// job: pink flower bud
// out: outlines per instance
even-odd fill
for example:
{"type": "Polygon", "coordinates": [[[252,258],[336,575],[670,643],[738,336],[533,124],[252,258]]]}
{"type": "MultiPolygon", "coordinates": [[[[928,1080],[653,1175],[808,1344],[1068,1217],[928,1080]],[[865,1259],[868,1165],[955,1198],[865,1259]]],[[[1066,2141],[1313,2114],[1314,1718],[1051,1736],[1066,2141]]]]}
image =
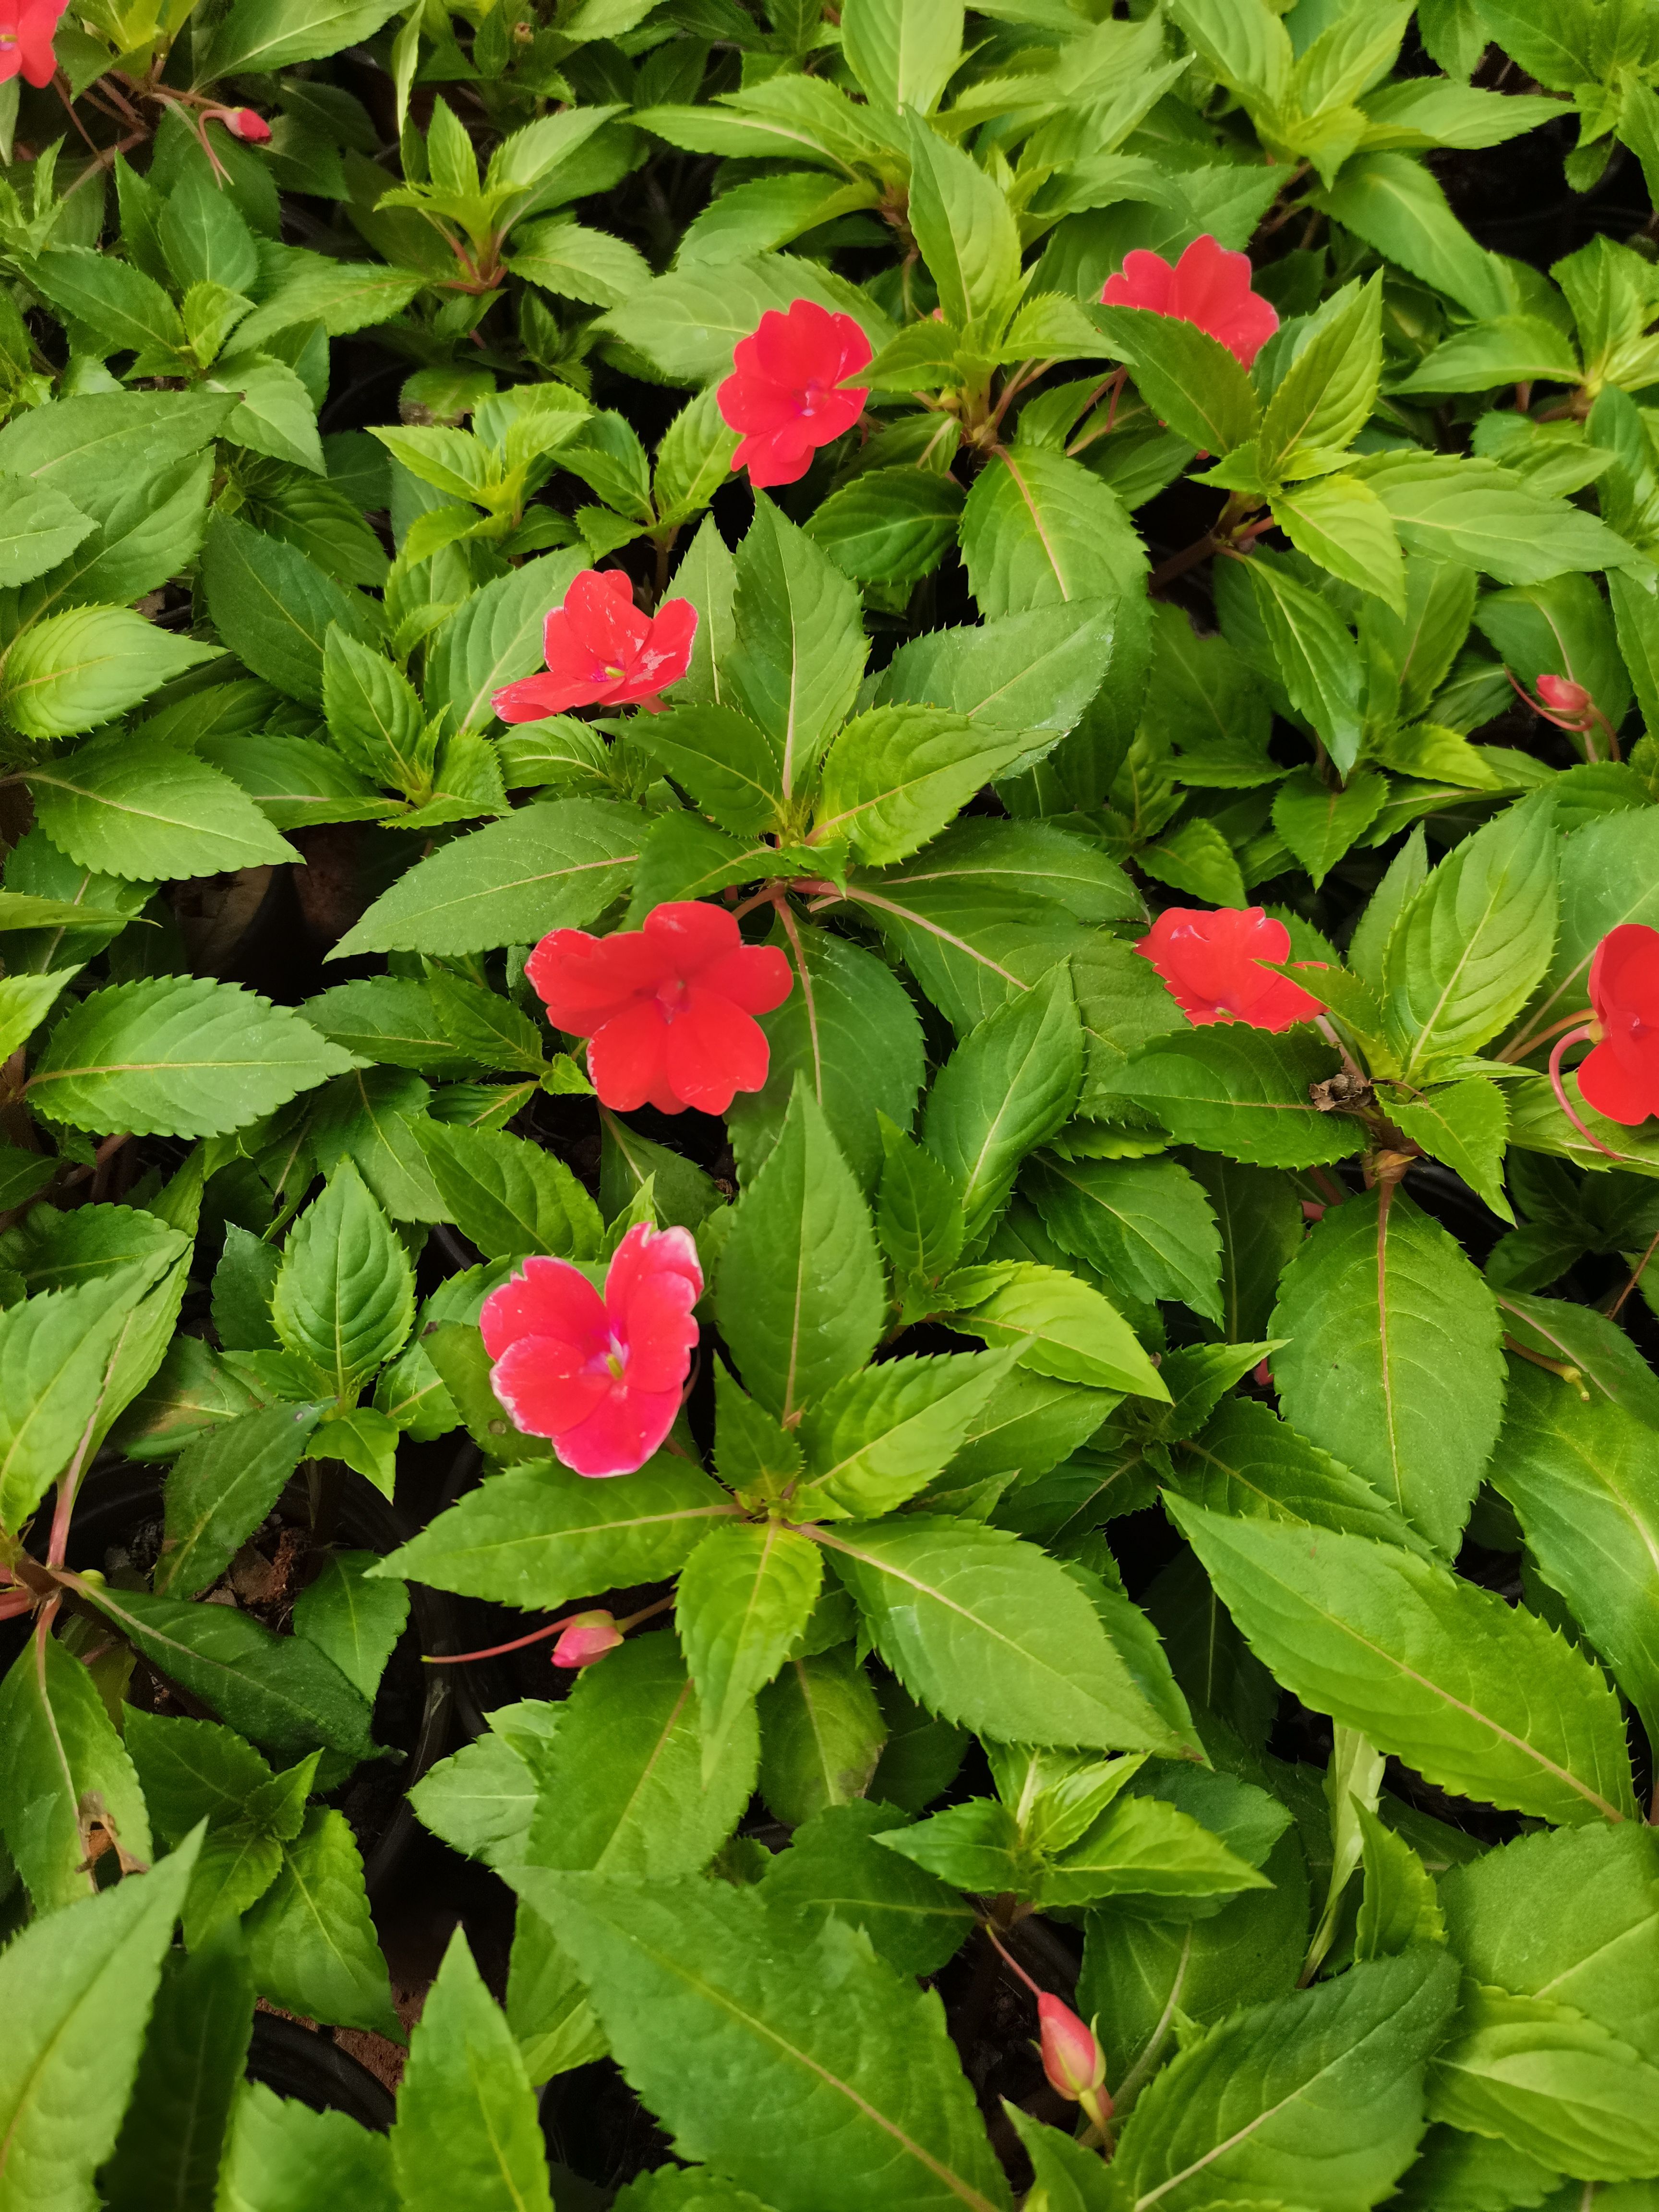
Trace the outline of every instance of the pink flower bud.
{"type": "Polygon", "coordinates": [[[1322,1219],[1327,1209],[1324,1204],[1304,1200],[1301,1203],[1301,1210],[1305,1222],[1316,1223],[1322,1219]]]}
{"type": "Polygon", "coordinates": [[[1260,1388],[1271,1388],[1273,1383],[1270,1363],[1267,1359],[1264,1359],[1254,1369],[1252,1379],[1260,1388]]]}
{"type": "Polygon", "coordinates": [[[267,143],[272,137],[271,126],[253,110],[246,107],[219,111],[217,118],[232,135],[245,143],[254,144],[267,143]]]}
{"type": "Polygon", "coordinates": [[[1546,706],[1557,714],[1577,714],[1583,713],[1592,705],[1590,695],[1584,687],[1568,678],[1553,674],[1542,674],[1537,679],[1537,694],[1546,706]]]}
{"type": "Polygon", "coordinates": [[[1105,2060],[1092,2031],[1059,1998],[1045,1992],[1038,1996],[1042,2060],[1048,2081],[1063,2098],[1073,2102],[1093,2098],[1105,2081],[1105,2060]]]}
{"type": "Polygon", "coordinates": [[[552,1649],[551,1660],[555,1666],[576,1669],[592,1664],[624,1641],[613,1616],[608,1610],[598,1609],[569,1617],[552,1649]]]}

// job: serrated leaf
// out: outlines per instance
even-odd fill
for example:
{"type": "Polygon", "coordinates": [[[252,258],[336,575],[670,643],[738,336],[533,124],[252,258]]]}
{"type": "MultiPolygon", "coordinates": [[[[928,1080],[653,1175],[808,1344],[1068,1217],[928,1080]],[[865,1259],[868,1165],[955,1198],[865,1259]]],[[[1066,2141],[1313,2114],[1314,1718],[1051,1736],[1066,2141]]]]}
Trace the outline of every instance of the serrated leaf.
{"type": "Polygon", "coordinates": [[[762,1895],[775,1908],[819,1917],[825,1912],[866,1931],[878,1954],[911,1976],[936,1972],[957,1950],[974,1923],[971,1911],[947,1886],[889,1849],[896,1808],[877,1802],[857,1801],[823,1808],[793,1839],[788,1851],[777,1854],[762,1879],[762,1895]]]}
{"type": "Polygon", "coordinates": [[[43,1494],[90,1432],[103,1402],[109,1363],[153,1271],[135,1267],[64,1291],[25,1299],[0,1313],[0,1526],[20,1534],[43,1494]]]}
{"type": "Polygon", "coordinates": [[[1182,2212],[1291,2192],[1313,2212],[1340,2212],[1382,2198],[1413,2160],[1421,2130],[1424,2069],[1456,2001],[1457,1969],[1447,1956],[1425,1947],[1405,1956],[1356,1966],[1336,1980],[1235,2014],[1180,2052],[1139,2099],[1114,2156],[1115,2172],[1133,2201],[1182,2212]]]}
{"type": "Polygon", "coordinates": [[[301,858],[235,783],[203,759],[173,747],[124,736],[100,740],[29,772],[38,823],[56,847],[88,870],[126,879],[155,880],[213,874],[301,858]]]}
{"type": "Polygon", "coordinates": [[[248,668],[288,696],[313,706],[322,704],[324,654],[329,630],[335,623],[366,643],[374,636],[374,617],[362,595],[345,590],[295,546],[252,528],[250,525],[222,511],[214,516],[203,546],[201,575],[208,605],[219,635],[248,668]]]}
{"type": "Polygon", "coordinates": [[[24,629],[0,657],[0,713],[23,738],[45,738],[88,731],[125,712],[162,685],[198,663],[216,658],[217,648],[169,635],[125,606],[76,606],[24,629]]]}
{"type": "Polygon", "coordinates": [[[868,1207],[803,1077],[799,1075],[784,1125],[765,1164],[741,1198],[716,1271],[716,1300],[722,1333],[740,1368],[745,1388],[782,1418],[793,1413],[834,1382],[861,1368],[879,1339],[885,1307],[884,1286],[868,1207]]]}
{"type": "Polygon", "coordinates": [[[1389,1115],[1406,1136],[1428,1154],[1461,1176],[1499,1218],[1513,1224],[1515,1217],[1503,1188],[1503,1165],[1508,1131],[1508,1109],[1502,1089],[1487,1077],[1472,1076],[1408,1102],[1395,1099],[1389,1105],[1389,1115]]]}
{"type": "Polygon", "coordinates": [[[250,1960],[261,1995],[281,2008],[331,2025],[372,2030],[401,2041],[402,2029],[392,2002],[388,1975],[370,1917],[361,1855],[343,1813],[313,1807],[296,1837],[283,1845],[282,1871],[248,1915],[246,1926],[250,1960]]]}
{"type": "Polygon", "coordinates": [[[158,2202],[170,2202],[183,2212],[211,2206],[229,2116],[241,2081],[252,2024],[255,1993],[240,1938],[235,1934],[185,1954],[175,1950],[165,1960],[133,2092],[112,2156],[98,2179],[108,2212],[146,2212],[158,2202]]]}
{"type": "Polygon", "coordinates": [[[1316,889],[1376,817],[1389,797],[1387,780],[1367,769],[1356,770],[1340,787],[1327,786],[1310,768],[1297,769],[1280,785],[1273,800],[1273,826],[1283,842],[1308,871],[1316,889]]]}
{"type": "Polygon", "coordinates": [[[522,1138],[429,1121],[414,1125],[443,1202],[458,1227],[487,1259],[518,1259],[532,1253],[584,1260],[598,1257],[604,1231],[599,1211],[584,1186],[555,1154],[522,1138]]]}
{"type": "Polygon", "coordinates": [[[400,878],[334,949],[330,957],[347,957],[362,951],[412,950],[456,957],[512,943],[533,943],[555,927],[582,927],[603,911],[626,885],[643,842],[647,823],[635,810],[611,801],[562,799],[537,803],[444,846],[400,878]]]}
{"type": "Polygon", "coordinates": [[[1451,1790],[1566,1826],[1629,1817],[1629,1759],[1617,1699],[1596,1668],[1533,1615],[1404,1550],[1352,1536],[1258,1520],[1231,1520],[1170,1498],[1167,1505],[1254,1650],[1293,1693],[1451,1790]]]}
{"type": "Polygon", "coordinates": [[[219,1135],[245,1126],[347,1067],[350,1058],[291,1012],[236,986],[189,976],[161,976],[93,992],[58,1024],[30,1079],[29,1091],[38,1109],[53,1119],[98,1133],[127,1132],[188,1136],[219,1135]]]}
{"type": "Polygon", "coordinates": [[[1397,1188],[1384,1208],[1381,1193],[1364,1193],[1328,1212],[1286,1268],[1270,1329],[1287,1342],[1272,1360],[1285,1411],[1295,1427],[1369,1480],[1444,1553],[1454,1553],[1501,1420],[1504,1390],[1499,1316],[1491,1291],[1450,1235],[1397,1188]]]}
{"type": "Polygon", "coordinates": [[[1083,1042],[1069,973],[1061,963],[1036,985],[987,1018],[965,1037],[935,1079],[922,1120],[922,1142],[957,1185],[963,1209],[965,1236],[971,1245],[986,1231],[1008,1194],[1024,1157],[1058,1132],[1074,1109],[1083,1075],[1083,1042]]]}
{"type": "Polygon", "coordinates": [[[957,1355],[888,1361],[837,1383],[805,1411],[799,1431],[807,1485],[798,1510],[815,1515],[824,1501],[840,1516],[869,1517],[894,1510],[945,1468],[966,1437],[969,1425],[1012,1361],[1007,1351],[994,1354],[957,1355]]]}
{"type": "Polygon", "coordinates": [[[311,1203],[290,1232],[272,1296],[271,1318],[282,1344],[341,1405],[350,1406],[367,1379],[402,1346],[414,1318],[413,1274],[404,1247],[349,1161],[337,1167],[321,1196],[311,1203]]]}
{"type": "Polygon", "coordinates": [[[572,1597],[659,1580],[677,1571],[716,1520],[733,1510],[721,1487],[683,1460],[661,1453],[620,1486],[584,1480],[556,1466],[493,1475],[387,1558],[384,1571],[457,1592],[537,1610],[553,1610],[572,1597]]]}
{"type": "Polygon", "coordinates": [[[240,1546],[269,1513],[298,1463],[315,1425],[315,1411],[308,1407],[273,1407],[217,1426],[185,1445],[166,1481],[166,1533],[152,1583],[158,1595],[191,1597],[216,1580],[240,1546]]]}
{"type": "Polygon", "coordinates": [[[1169,1395],[1129,1325],[1108,1299],[1078,1275],[1056,1267],[1019,1261],[998,1262],[957,1271],[941,1284],[939,1304],[949,1314],[952,1327],[994,1346],[1017,1345],[1021,1365],[1064,1382],[1086,1384],[1094,1389],[1166,1400],[1169,1395]]]}
{"type": "Polygon", "coordinates": [[[1067,1160],[1049,1153],[1029,1170],[1024,1182],[1050,1232],[1065,1250],[1098,1271],[1126,1296],[1144,1301],[1175,1297],[1218,1323],[1219,1236],[1203,1189],[1187,1170],[1173,1160],[1132,1161],[1067,1160]]]}
{"type": "Polygon", "coordinates": [[[740,1712],[777,1673],[811,1615],[823,1577],[822,1554],[807,1538],[770,1519],[763,1522],[730,1522],[714,1527],[682,1568],[675,1596],[675,1622],[702,1715],[705,1776],[713,1768],[740,1712]]]}
{"type": "Polygon", "coordinates": [[[1227,1395],[1199,1435],[1181,1440],[1171,1449],[1175,1484],[1180,1494],[1216,1514],[1303,1521],[1335,1531],[1395,1543],[1426,1556],[1427,1540],[1368,1482],[1304,1437],[1264,1404],[1227,1395]]]}
{"type": "Polygon", "coordinates": [[[17,1654],[0,1686],[0,1829],[37,1914],[43,1916],[97,1892],[91,1823],[96,1820],[118,1850],[122,1867],[147,1864],[152,1854],[149,1826],[137,1777],[89,1672],[54,1636],[36,1635],[17,1654]]]}
{"type": "Polygon", "coordinates": [[[940,1519],[906,1517],[826,1533],[823,1540],[833,1567],[857,1599],[878,1650],[919,1702],[949,1719],[1018,1741],[1180,1751],[1181,1746],[1141,1692],[1077,1585],[1041,1551],[997,1529],[940,1519]]]}
{"type": "Polygon", "coordinates": [[[929,707],[878,707],[845,724],[824,758],[812,834],[813,841],[848,841],[856,856],[872,866],[890,865],[905,858],[945,828],[970,798],[1030,749],[1026,733],[1002,734],[929,707]]]}
{"type": "Polygon", "coordinates": [[[737,647],[726,671],[753,720],[769,735],[778,750],[780,787],[787,799],[800,792],[853,704],[867,654],[856,590],[837,567],[766,498],[757,498],[755,519],[736,556],[737,647]]]}
{"type": "Polygon", "coordinates": [[[39,1920],[12,1941],[0,1959],[0,2004],[11,2024],[0,2067],[0,2197],[19,2205],[80,2207],[94,2202],[94,2176],[113,2147],[135,2074],[156,1986],[198,1854],[192,1841],[151,1871],[39,1920]]]}
{"type": "Polygon", "coordinates": [[[1339,1056],[1323,1038],[1303,1030],[1278,1036],[1244,1025],[1213,1026],[1175,1033],[1135,1057],[1115,1080],[1110,1091],[1146,1107],[1177,1141],[1195,1145],[1241,1162],[1274,1167],[1303,1167],[1342,1160],[1361,1147],[1364,1139],[1362,1126],[1346,1114],[1320,1110],[1310,1099],[1310,1089],[1336,1073],[1339,1056]]]}
{"type": "Polygon", "coordinates": [[[4,538],[0,542],[0,587],[10,588],[39,576],[63,562],[94,527],[92,519],[49,485],[21,479],[0,479],[0,498],[5,511],[4,538]]]}
{"type": "Polygon", "coordinates": [[[314,2111],[297,2098],[281,2100],[265,2084],[250,2081],[242,2085],[234,2110],[218,2183],[219,2212],[295,2212],[295,2207],[335,2192],[349,2200],[358,2212],[399,2212],[387,2139],[338,2110],[314,2111]]]}
{"type": "Polygon", "coordinates": [[[1011,2201],[945,2031],[940,2002],[874,1957],[852,1929],[829,1920],[809,1943],[777,1944],[779,1923],[756,1893],[694,1880],[648,1893],[596,1876],[553,1876],[526,1869],[514,1876],[521,1895],[556,1929],[587,1979],[592,2002],[626,2075],[668,2126],[684,2154],[707,2161],[783,2212],[999,2212],[1011,2201]],[[804,2140],[819,2146],[809,2160],[799,2156],[804,2140]]]}

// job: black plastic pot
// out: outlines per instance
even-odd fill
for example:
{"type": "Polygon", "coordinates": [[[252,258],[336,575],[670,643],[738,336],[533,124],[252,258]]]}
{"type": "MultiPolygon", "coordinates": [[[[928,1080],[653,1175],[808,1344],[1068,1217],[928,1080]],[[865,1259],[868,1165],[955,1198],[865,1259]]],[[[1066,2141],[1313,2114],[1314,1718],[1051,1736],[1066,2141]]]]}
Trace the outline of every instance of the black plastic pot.
{"type": "Polygon", "coordinates": [[[256,2012],[246,2073],[283,2098],[296,2098],[316,2111],[341,2111],[368,2129],[384,2133],[391,2128],[395,2109],[393,2096],[380,2081],[321,2032],[307,2029],[283,2016],[256,2012]]]}

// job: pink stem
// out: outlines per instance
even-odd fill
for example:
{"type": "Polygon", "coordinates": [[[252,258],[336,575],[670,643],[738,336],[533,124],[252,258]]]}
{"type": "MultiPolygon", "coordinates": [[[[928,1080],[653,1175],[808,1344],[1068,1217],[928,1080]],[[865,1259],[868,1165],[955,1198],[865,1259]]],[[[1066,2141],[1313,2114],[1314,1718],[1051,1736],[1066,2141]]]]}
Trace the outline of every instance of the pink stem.
{"type": "Polygon", "coordinates": [[[1565,1050],[1576,1043],[1591,1041],[1595,1035],[1593,1026],[1587,1024],[1570,1032],[1558,1040],[1552,1050],[1548,1066],[1548,1074],[1556,1098],[1564,1114],[1577,1131],[1595,1149],[1617,1163],[1624,1158],[1603,1144],[1589,1131],[1571,1103],[1565,1091],[1561,1071],[1561,1061],[1565,1050]]]}

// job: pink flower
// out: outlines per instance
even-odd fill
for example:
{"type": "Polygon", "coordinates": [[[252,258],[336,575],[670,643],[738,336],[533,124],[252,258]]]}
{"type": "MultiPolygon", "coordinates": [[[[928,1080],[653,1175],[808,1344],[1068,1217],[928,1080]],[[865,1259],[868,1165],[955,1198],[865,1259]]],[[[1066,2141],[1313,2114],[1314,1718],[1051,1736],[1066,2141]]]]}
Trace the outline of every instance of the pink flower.
{"type": "Polygon", "coordinates": [[[612,1613],[606,1609],[596,1609],[571,1616],[566,1620],[550,1654],[551,1664],[561,1668],[579,1668],[592,1664],[625,1640],[612,1613]]]}
{"type": "Polygon", "coordinates": [[[65,0],[0,0],[0,84],[21,75],[33,88],[46,88],[52,79],[57,65],[52,43],[65,0]]]}
{"type": "Polygon", "coordinates": [[[562,604],[548,613],[543,631],[546,673],[507,684],[493,696],[495,710],[508,724],[536,720],[582,705],[641,702],[654,711],[657,694],[686,673],[697,623],[696,611],[689,599],[670,599],[651,617],[635,607],[631,584],[624,572],[589,570],[573,579],[562,604]]]}
{"type": "Polygon", "coordinates": [[[704,1285],[693,1241],[684,1228],[655,1232],[641,1223],[628,1231],[609,1265],[603,1298],[584,1273],[565,1261],[538,1255],[484,1301],[479,1325],[493,1364],[491,1380],[495,1396],[521,1433],[550,1437],[558,1460],[580,1476],[605,1479],[636,1472],[663,1443],[678,1413],[699,1328],[691,1313],[704,1285]]]}
{"type": "Polygon", "coordinates": [[[734,371],[719,387],[718,404],[726,425],[744,434],[733,458],[732,469],[748,468],[752,485],[763,487],[794,482],[805,473],[814,452],[849,430],[862,412],[868,388],[842,389],[842,381],[872,359],[871,343],[854,317],[830,313],[809,300],[799,299],[787,311],[765,312],[756,331],[734,347],[734,371]]]}
{"type": "Polygon", "coordinates": [[[1659,1111],[1659,931],[1644,924],[1619,924],[1601,939],[1592,959],[1588,982],[1594,1021],[1589,1031],[1595,1047],[1577,1070],[1582,1096],[1598,1114],[1631,1127],[1659,1111]]]}
{"type": "Polygon", "coordinates": [[[1139,248],[1127,254],[1121,272],[1108,279],[1102,295],[1103,304],[1139,308],[1192,322],[1228,348],[1247,369],[1279,324],[1273,305],[1251,289],[1252,269],[1248,254],[1224,250],[1207,233],[1194,240],[1174,266],[1151,252],[1139,248]]]}
{"type": "Polygon", "coordinates": [[[260,144],[268,143],[272,137],[271,127],[264,118],[249,107],[216,110],[213,119],[219,120],[233,136],[246,143],[260,144]]]}
{"type": "Polygon", "coordinates": [[[1091,2028],[1057,1996],[1042,1992],[1037,2000],[1040,2029],[1040,2046],[1044,2072],[1051,2086],[1067,2101],[1085,2102],[1092,2117],[1099,2118],[1095,2106],[1101,2104],[1109,2115],[1111,2100],[1102,2094],[1106,2072],[1104,2057],[1091,2028]]]}
{"type": "Polygon", "coordinates": [[[709,902],[665,902],[651,911],[641,929],[599,939],[572,928],[553,931],[531,952],[525,970],[556,1028],[590,1039],[588,1070],[602,1104],[626,1112],[647,1103],[670,1115],[690,1107],[717,1115],[727,1110],[736,1092],[759,1091],[767,1080],[770,1048],[754,1017],[781,1005],[793,986],[788,960],[778,947],[745,945],[732,912],[709,902]]]}
{"type": "Polygon", "coordinates": [[[1262,960],[1286,963],[1291,951],[1288,929],[1260,908],[1166,909],[1134,949],[1152,962],[1182,1011],[1196,1026],[1239,1022],[1275,1032],[1320,1013],[1320,1003],[1300,987],[1257,964],[1262,960]]]}
{"type": "Polygon", "coordinates": [[[1538,676],[1536,688],[1540,698],[1555,714],[1581,716],[1592,704],[1591,695],[1584,687],[1567,678],[1547,673],[1538,676]]]}

